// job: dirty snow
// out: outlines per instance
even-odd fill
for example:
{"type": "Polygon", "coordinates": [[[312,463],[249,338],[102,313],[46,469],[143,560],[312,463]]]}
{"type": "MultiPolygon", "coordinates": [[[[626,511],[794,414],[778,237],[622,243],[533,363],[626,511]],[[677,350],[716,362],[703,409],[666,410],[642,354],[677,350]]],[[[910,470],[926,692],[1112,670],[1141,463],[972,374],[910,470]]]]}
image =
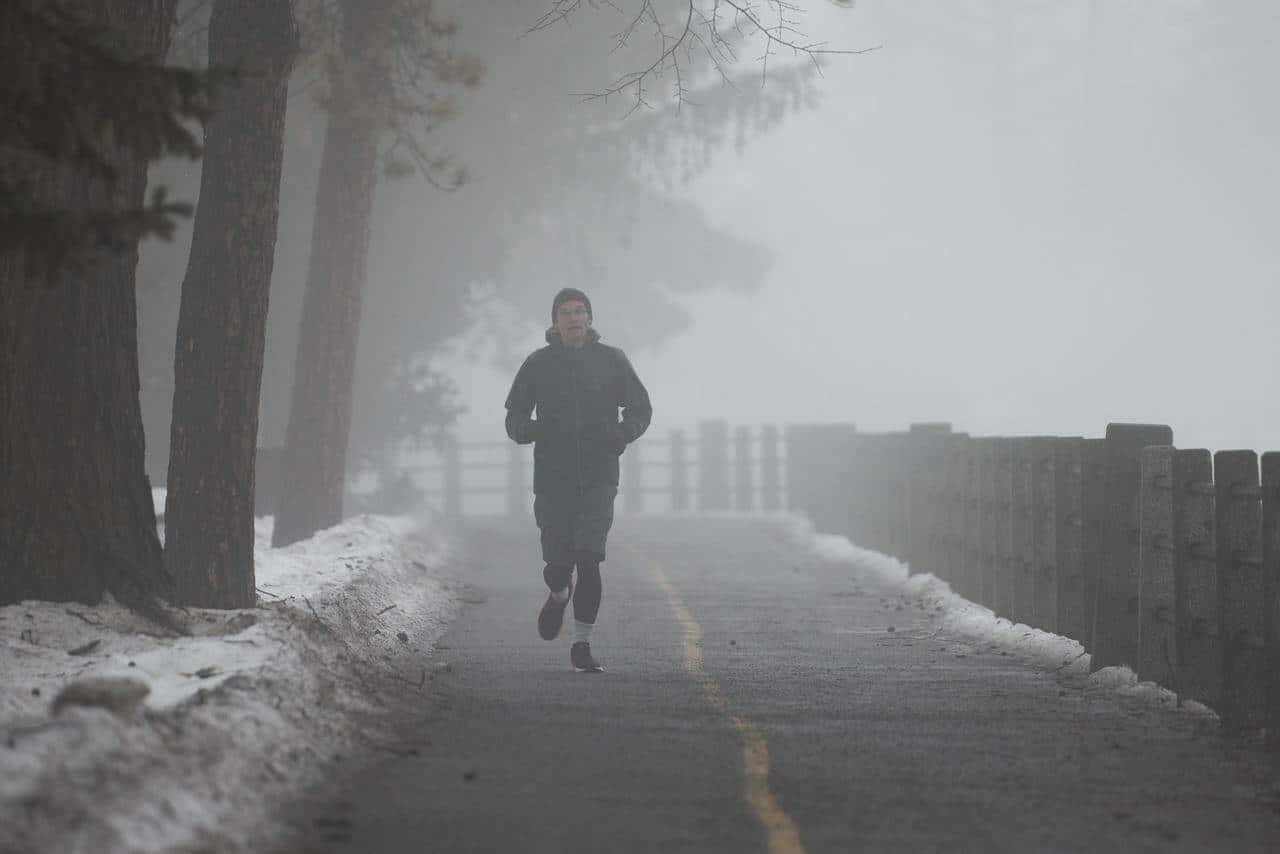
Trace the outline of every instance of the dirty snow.
{"type": "Polygon", "coordinates": [[[456,609],[457,592],[442,572],[452,555],[441,525],[393,517],[361,516],[284,549],[270,549],[271,519],[257,520],[255,557],[258,606],[238,611],[191,610],[182,615],[193,636],[173,637],[109,599],[96,606],[28,601],[0,610],[0,851],[143,852],[200,847],[253,852],[276,827],[279,806],[349,752],[377,742],[384,693],[391,687],[426,686],[426,658],[456,609]],[[142,710],[123,720],[100,708],[69,708],[53,718],[48,706],[61,687],[84,675],[139,677],[151,687],[142,710]]]}
{"type": "MultiPolygon", "coordinates": [[[[850,564],[885,585],[920,601],[925,611],[939,616],[942,630],[978,644],[1000,650],[1066,677],[1085,679],[1090,687],[1108,690],[1158,706],[1172,708],[1178,706],[1178,695],[1152,681],[1140,682],[1132,669],[1126,666],[1107,667],[1090,674],[1090,656],[1079,641],[996,616],[990,609],[972,602],[951,590],[948,583],[929,573],[912,574],[906,564],[888,555],[857,546],[844,536],[818,533],[806,517],[794,517],[788,520],[790,538],[823,562],[850,564]]],[[[1215,711],[1198,702],[1184,699],[1180,707],[1189,714],[1217,718],[1215,711]]]]}

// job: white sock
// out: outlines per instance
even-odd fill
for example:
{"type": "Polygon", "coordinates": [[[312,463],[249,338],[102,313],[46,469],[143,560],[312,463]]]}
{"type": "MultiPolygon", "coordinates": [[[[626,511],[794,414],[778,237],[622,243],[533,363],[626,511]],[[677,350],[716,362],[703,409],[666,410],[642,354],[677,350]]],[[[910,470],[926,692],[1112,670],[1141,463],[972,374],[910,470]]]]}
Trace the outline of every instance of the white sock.
{"type": "Polygon", "coordinates": [[[585,622],[575,619],[574,622],[574,642],[589,642],[592,631],[595,624],[585,622]]]}
{"type": "Polygon", "coordinates": [[[569,588],[566,586],[565,588],[559,591],[551,591],[550,595],[553,601],[559,604],[563,604],[567,602],[570,595],[569,588]]]}

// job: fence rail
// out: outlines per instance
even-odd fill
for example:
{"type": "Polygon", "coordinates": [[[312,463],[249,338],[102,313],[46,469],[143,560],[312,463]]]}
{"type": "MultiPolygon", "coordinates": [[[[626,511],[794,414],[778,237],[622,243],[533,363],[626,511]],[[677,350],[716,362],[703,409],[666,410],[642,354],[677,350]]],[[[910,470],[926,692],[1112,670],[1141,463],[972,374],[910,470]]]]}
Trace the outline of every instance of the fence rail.
{"type": "MultiPolygon", "coordinates": [[[[699,421],[694,431],[674,429],[661,436],[650,433],[628,447],[621,460],[619,507],[623,513],[670,512],[719,512],[768,513],[781,511],[786,505],[785,452],[778,426],[732,426],[725,420],[699,421]]],[[[530,447],[507,442],[446,440],[439,448],[410,455],[400,474],[411,479],[416,488],[448,516],[507,514],[514,517],[532,512],[532,455],[530,447]]]]}
{"type": "Polygon", "coordinates": [[[808,514],[819,528],[904,560],[913,570],[937,574],[962,595],[1011,620],[1076,638],[1092,655],[1092,668],[1123,664],[1182,696],[1204,702],[1218,710],[1226,733],[1266,730],[1268,749],[1280,749],[1280,453],[1175,449],[1169,426],[1112,423],[1101,440],[1072,437],[972,437],[941,425],[913,425],[909,432],[861,434],[850,424],[788,429],[790,507],[808,514]]]}

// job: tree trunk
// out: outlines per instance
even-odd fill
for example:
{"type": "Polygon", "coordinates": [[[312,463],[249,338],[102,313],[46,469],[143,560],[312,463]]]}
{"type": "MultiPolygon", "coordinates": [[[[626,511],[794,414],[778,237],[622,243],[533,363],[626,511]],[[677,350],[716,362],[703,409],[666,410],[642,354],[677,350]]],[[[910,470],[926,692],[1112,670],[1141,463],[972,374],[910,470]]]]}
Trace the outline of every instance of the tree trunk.
{"type": "MultiPolygon", "coordinates": [[[[25,279],[23,260],[16,252],[0,258],[0,605],[31,599],[96,603],[108,589],[129,605],[153,602],[153,595],[168,595],[150,485],[144,470],[144,440],[140,409],[135,287],[136,243],[118,251],[103,251],[83,270],[62,272],[53,283],[25,279]]],[[[69,164],[40,161],[26,164],[39,202],[55,209],[87,211],[136,209],[143,205],[147,160],[138,154],[117,149],[107,155],[118,174],[111,184],[69,164]]],[[[167,49],[175,7],[174,0],[86,0],[64,6],[93,24],[105,42],[126,55],[161,61],[167,49]]]]}
{"type": "Polygon", "coordinates": [[[379,39],[388,37],[386,0],[371,3],[344,2],[342,43],[346,72],[336,80],[322,158],[307,282],[289,418],[282,463],[281,501],[274,524],[273,545],[279,547],[305,538],[342,520],[342,503],[352,406],[352,391],[369,240],[372,204],[377,181],[379,128],[376,105],[384,102],[388,84],[379,39]]]}
{"type": "Polygon", "coordinates": [[[255,455],[268,300],[276,240],[288,82],[298,43],[292,0],[216,0],[209,24],[210,67],[238,69],[239,85],[224,91],[216,114],[206,127],[204,161],[190,257],[179,309],[167,497],[165,559],[182,604],[219,608],[251,607],[256,600],[253,563],[255,455]]]}

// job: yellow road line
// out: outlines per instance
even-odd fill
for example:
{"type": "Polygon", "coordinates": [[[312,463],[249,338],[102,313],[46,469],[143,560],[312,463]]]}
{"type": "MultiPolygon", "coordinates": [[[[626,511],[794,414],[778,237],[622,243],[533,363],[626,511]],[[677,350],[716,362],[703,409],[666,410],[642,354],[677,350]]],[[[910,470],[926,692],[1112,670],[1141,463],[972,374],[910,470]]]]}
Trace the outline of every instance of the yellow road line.
{"type": "Polygon", "coordinates": [[[744,796],[766,831],[770,854],[803,854],[804,850],[797,827],[781,807],[768,788],[770,761],[767,743],[756,726],[732,713],[720,687],[704,669],[702,655],[702,631],[659,565],[654,565],[653,570],[682,628],[683,640],[683,668],[702,688],[707,703],[729,719],[742,738],[745,775],[744,796]]]}

